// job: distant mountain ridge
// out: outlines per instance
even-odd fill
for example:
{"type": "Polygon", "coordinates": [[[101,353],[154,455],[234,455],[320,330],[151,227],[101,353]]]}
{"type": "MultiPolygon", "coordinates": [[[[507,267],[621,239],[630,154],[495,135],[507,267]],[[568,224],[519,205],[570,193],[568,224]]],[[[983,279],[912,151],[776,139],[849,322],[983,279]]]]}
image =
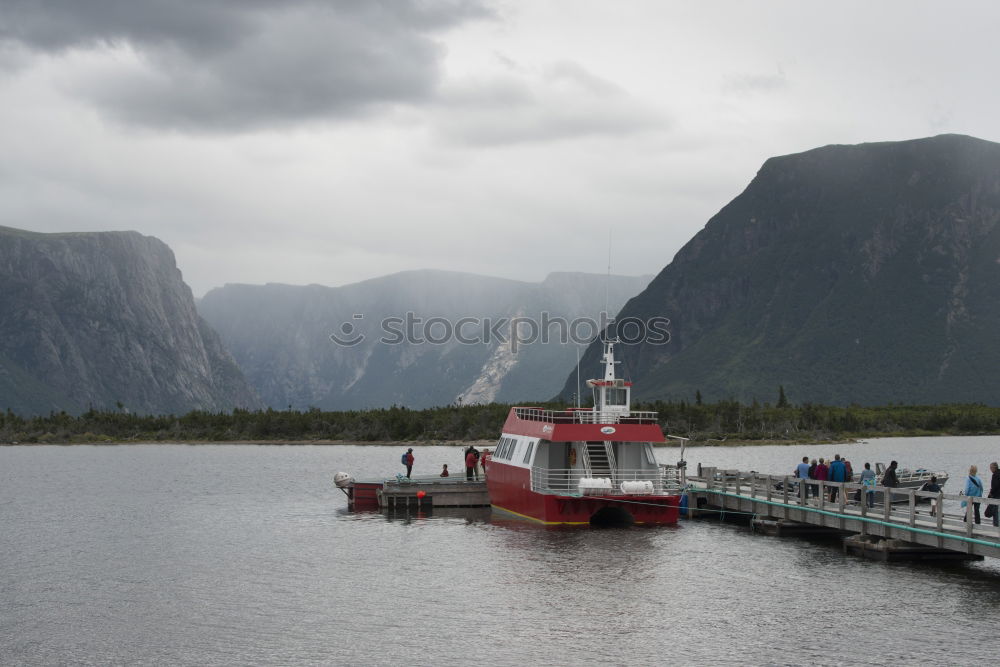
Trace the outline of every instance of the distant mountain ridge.
{"type": "MultiPolygon", "coordinates": [[[[1000,312],[1000,144],[958,135],[945,135],[919,140],[825,147],[767,160],[747,189],[715,215],[648,286],[624,306],[620,317],[669,316],[672,339],[668,345],[622,346],[621,353],[640,399],[692,399],[698,390],[709,401],[727,397],[776,401],[780,384],[793,402],[853,404],[985,402],[1000,405],[1000,349],[996,344],[1000,312]]],[[[593,346],[584,357],[584,364],[595,364],[600,352],[593,346]]],[[[569,377],[561,394],[567,398],[576,382],[569,377]]]]}
{"type": "Polygon", "coordinates": [[[190,289],[184,284],[171,250],[157,239],[134,232],[112,232],[45,234],[0,227],[0,407],[26,415],[55,411],[80,412],[89,408],[124,409],[141,413],[182,413],[195,409],[218,410],[261,405],[216,334],[197,314],[190,289]]]}
{"type": "MultiPolygon", "coordinates": [[[[574,367],[578,346],[535,343],[515,351],[494,338],[489,326],[520,316],[539,322],[543,312],[553,318],[599,317],[607,300],[613,311],[644,287],[650,277],[623,277],[592,274],[552,273],[541,284],[447,271],[424,270],[399,273],[340,287],[277,285],[230,285],[210,291],[197,305],[201,314],[220,335],[266,404],[278,408],[352,409],[398,405],[415,408],[496,401],[544,400],[558,391],[566,369],[574,367]],[[387,344],[379,339],[392,339],[380,325],[385,318],[405,318],[408,312],[422,321],[413,330],[432,340],[445,337],[447,326],[466,318],[462,336],[478,340],[465,345],[453,336],[439,343],[387,344]],[[334,344],[330,337],[348,325],[352,335],[364,334],[364,341],[353,347],[334,344]],[[429,318],[440,318],[438,324],[427,326],[429,318]]],[[[509,337],[509,326],[501,327],[495,331],[509,337]]],[[[557,327],[551,328],[552,337],[558,338],[557,327]]],[[[405,325],[397,324],[390,329],[402,330],[405,325]]]]}

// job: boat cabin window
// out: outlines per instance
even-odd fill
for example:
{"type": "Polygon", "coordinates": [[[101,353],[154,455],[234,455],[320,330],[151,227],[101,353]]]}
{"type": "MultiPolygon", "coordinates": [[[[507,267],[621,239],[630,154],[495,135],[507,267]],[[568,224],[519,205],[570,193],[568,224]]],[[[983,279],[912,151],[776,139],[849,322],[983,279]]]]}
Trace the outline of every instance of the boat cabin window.
{"type": "Polygon", "coordinates": [[[608,387],[606,390],[606,397],[605,404],[612,407],[617,406],[626,406],[628,402],[627,395],[627,390],[623,388],[608,387]]]}
{"type": "Polygon", "coordinates": [[[516,439],[506,437],[501,439],[499,446],[494,454],[494,458],[505,460],[510,460],[512,457],[516,448],[517,443],[516,439]]]}
{"type": "Polygon", "coordinates": [[[523,459],[522,463],[527,464],[529,463],[531,458],[532,452],[535,442],[536,441],[529,441],[527,449],[523,459]]]}
{"type": "Polygon", "coordinates": [[[645,457],[648,463],[655,466],[657,463],[653,449],[652,445],[647,442],[644,446],[645,457]]]}

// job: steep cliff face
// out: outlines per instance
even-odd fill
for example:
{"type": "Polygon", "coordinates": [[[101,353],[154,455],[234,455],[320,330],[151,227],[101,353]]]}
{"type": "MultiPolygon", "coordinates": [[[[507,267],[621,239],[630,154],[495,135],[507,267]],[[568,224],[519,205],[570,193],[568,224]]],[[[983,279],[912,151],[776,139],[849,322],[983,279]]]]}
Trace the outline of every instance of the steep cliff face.
{"type": "Polygon", "coordinates": [[[78,411],[122,405],[133,412],[163,413],[259,406],[259,401],[217,336],[197,314],[191,292],[183,282],[170,249],[159,240],[132,232],[41,234],[0,227],[0,408],[25,413],[43,413],[53,410],[78,411]]]}
{"type": "MultiPolygon", "coordinates": [[[[826,147],[768,160],[747,189],[710,220],[643,292],[626,304],[621,316],[669,316],[672,336],[670,344],[625,346],[622,351],[641,398],[691,398],[699,388],[705,397],[774,400],[781,384],[791,400],[842,404],[969,402],[1000,403],[1000,348],[996,345],[1000,308],[1000,145],[968,137],[946,135],[914,141],[826,147]]],[[[595,365],[598,350],[589,349],[585,361],[595,365]]]]}
{"type": "MultiPolygon", "coordinates": [[[[229,285],[209,292],[198,304],[199,311],[217,331],[265,402],[272,407],[347,409],[400,405],[413,408],[498,401],[544,400],[559,391],[565,369],[574,366],[578,345],[560,342],[559,324],[551,326],[549,342],[510,346],[510,321],[517,316],[541,323],[543,311],[550,319],[598,318],[607,297],[613,310],[645,286],[650,277],[613,277],[585,274],[554,274],[540,284],[443,271],[409,271],[342,287],[270,285],[229,285]],[[361,335],[365,338],[352,346],[335,344],[329,336],[336,334],[345,340],[361,335]],[[458,337],[452,328],[464,320],[458,337]],[[408,342],[403,335],[408,328],[413,335],[408,342]],[[386,318],[399,318],[383,328],[386,318]],[[404,323],[409,312],[412,324],[404,323]]],[[[596,331],[580,325],[580,336],[596,331]]],[[[528,329],[521,334],[522,341],[532,334],[528,329]]]]}

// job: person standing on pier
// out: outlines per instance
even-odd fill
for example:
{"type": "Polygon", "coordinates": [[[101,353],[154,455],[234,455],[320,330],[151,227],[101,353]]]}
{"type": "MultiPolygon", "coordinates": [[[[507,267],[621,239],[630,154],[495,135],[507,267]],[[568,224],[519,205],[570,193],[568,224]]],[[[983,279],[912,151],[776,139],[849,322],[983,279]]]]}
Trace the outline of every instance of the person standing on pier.
{"type": "Polygon", "coordinates": [[[466,456],[465,460],[466,468],[466,481],[473,481],[473,477],[475,472],[476,460],[476,456],[473,448],[470,446],[466,451],[466,456]]]}
{"type": "Polygon", "coordinates": [[[413,450],[412,448],[408,448],[405,461],[406,461],[406,469],[407,467],[406,477],[409,478],[411,477],[412,470],[414,462],[413,450]]]}
{"type": "MultiPolygon", "coordinates": [[[[941,487],[937,482],[937,477],[933,474],[929,481],[923,484],[919,490],[932,493],[941,493],[941,487]]],[[[938,500],[936,499],[931,499],[931,515],[935,517],[938,500]]]]}
{"type": "MultiPolygon", "coordinates": [[[[801,462],[796,466],[795,477],[801,480],[805,480],[809,478],[810,474],[810,468],[808,456],[803,456],[801,462]]],[[[805,490],[805,497],[808,498],[809,492],[809,485],[803,482],[801,483],[805,490]]]]}
{"type": "MultiPolygon", "coordinates": [[[[960,495],[964,495],[971,498],[976,497],[982,497],[983,491],[983,484],[977,473],[977,466],[973,465],[970,467],[964,490],[960,495]]],[[[974,523],[981,524],[980,509],[980,503],[973,502],[974,523]]],[[[963,500],[961,504],[962,508],[967,507],[968,501],[963,500]]]]}
{"type": "MultiPolygon", "coordinates": [[[[988,496],[990,498],[1000,498],[1000,469],[997,462],[993,462],[988,466],[992,473],[990,489],[988,496]]],[[[992,522],[995,527],[1000,526],[1000,506],[992,506],[992,522]]],[[[987,513],[989,514],[989,507],[987,513]]]]}
{"type": "MultiPolygon", "coordinates": [[[[820,458],[815,470],[815,479],[824,482],[829,480],[829,468],[822,457],[820,458]]],[[[823,495],[826,496],[826,490],[824,487],[823,495]]]]}
{"type": "Polygon", "coordinates": [[[876,473],[871,470],[871,464],[867,461],[864,465],[864,469],[860,474],[860,481],[865,491],[867,504],[869,508],[874,507],[874,503],[876,480],[876,473]]]}
{"type": "MultiPolygon", "coordinates": [[[[811,463],[809,468],[808,475],[810,479],[816,479],[817,459],[812,459],[811,463]]],[[[819,492],[818,489],[818,485],[812,484],[808,486],[810,486],[811,492],[814,497],[818,497],[819,492]]]]}
{"type": "Polygon", "coordinates": [[[897,461],[893,460],[883,474],[882,483],[882,487],[893,488],[897,488],[899,484],[898,478],[896,472],[898,464],[897,461]]]}
{"type": "MultiPolygon", "coordinates": [[[[847,469],[839,454],[836,454],[834,459],[829,468],[829,481],[833,482],[842,483],[847,482],[847,469]]],[[[838,494],[839,487],[833,486],[830,492],[830,502],[836,502],[838,494]]]]}

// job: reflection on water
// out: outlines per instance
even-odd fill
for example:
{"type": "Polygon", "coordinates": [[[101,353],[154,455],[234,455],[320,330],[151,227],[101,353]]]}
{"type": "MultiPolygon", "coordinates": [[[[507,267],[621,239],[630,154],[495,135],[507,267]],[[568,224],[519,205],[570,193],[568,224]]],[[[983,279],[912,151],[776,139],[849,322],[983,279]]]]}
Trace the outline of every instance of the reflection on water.
{"type": "MultiPolygon", "coordinates": [[[[495,516],[483,509],[438,509],[422,513],[350,513],[331,476],[340,469],[361,477],[397,473],[398,451],[385,447],[134,446],[0,448],[0,648],[4,663],[309,664],[695,664],[903,662],[909,664],[986,664],[995,651],[989,642],[1000,614],[1000,568],[994,561],[960,566],[885,564],[844,556],[835,542],[762,536],[743,526],[711,521],[682,522],[678,527],[554,528],[495,516]]],[[[845,455],[856,462],[898,459],[903,465],[944,468],[957,479],[973,461],[982,468],[1000,452],[999,438],[931,438],[834,446],[689,449],[688,462],[782,473],[803,456],[845,455]]],[[[422,447],[417,449],[417,475],[461,459],[461,447],[422,447]]],[[[677,449],[657,449],[662,461],[676,460],[677,449]]]]}

